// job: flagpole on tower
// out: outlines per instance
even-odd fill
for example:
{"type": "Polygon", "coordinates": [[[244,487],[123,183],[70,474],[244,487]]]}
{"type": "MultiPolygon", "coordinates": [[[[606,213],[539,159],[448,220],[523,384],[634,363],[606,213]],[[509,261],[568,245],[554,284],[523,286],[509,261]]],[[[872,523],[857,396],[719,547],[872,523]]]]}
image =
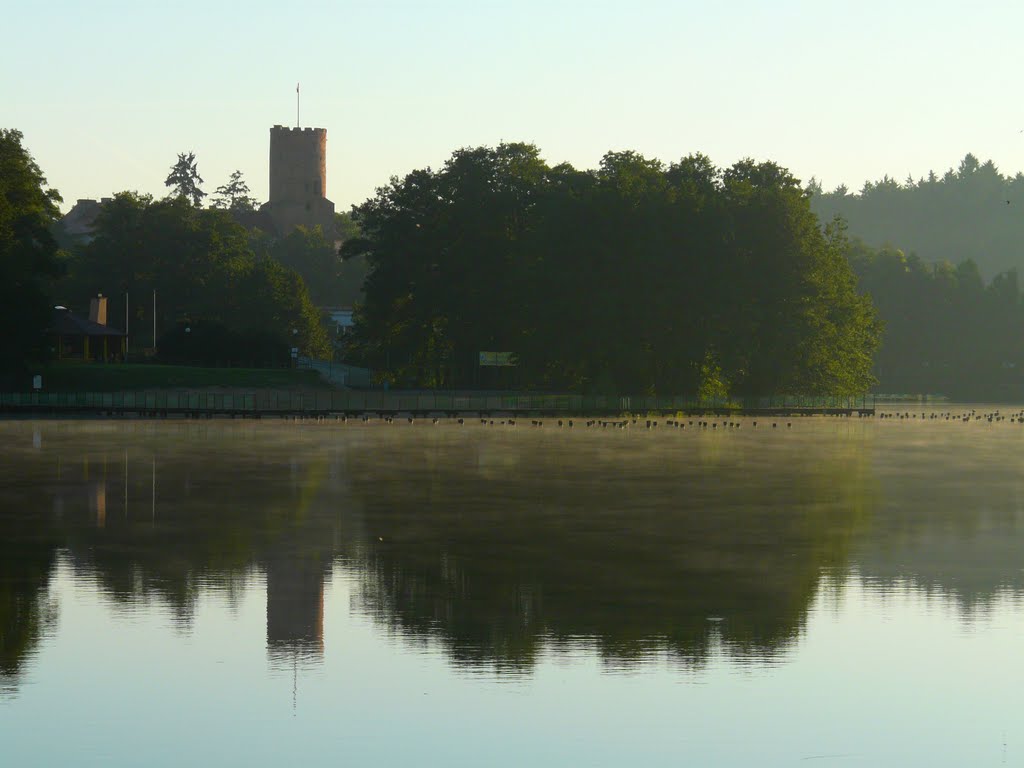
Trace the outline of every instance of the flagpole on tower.
{"type": "Polygon", "coordinates": [[[296,91],[296,126],[297,128],[301,127],[300,120],[300,86],[297,82],[296,91]]]}

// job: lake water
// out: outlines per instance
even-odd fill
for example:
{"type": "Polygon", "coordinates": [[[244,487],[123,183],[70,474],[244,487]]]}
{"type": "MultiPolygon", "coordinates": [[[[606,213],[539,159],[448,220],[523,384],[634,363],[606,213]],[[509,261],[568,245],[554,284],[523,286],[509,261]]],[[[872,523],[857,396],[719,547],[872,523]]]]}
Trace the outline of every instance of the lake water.
{"type": "Polygon", "coordinates": [[[0,421],[0,766],[132,766],[331,764],[390,766],[788,766],[792,765],[951,766],[1024,765],[1024,423],[919,417],[943,412],[904,407],[915,419],[797,418],[714,428],[555,426],[354,422],[0,421]]]}

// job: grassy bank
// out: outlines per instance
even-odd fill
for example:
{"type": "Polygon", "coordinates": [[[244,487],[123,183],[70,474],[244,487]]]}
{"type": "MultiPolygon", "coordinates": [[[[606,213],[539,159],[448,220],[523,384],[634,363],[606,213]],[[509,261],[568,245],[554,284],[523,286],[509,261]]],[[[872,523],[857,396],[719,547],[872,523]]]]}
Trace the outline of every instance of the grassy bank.
{"type": "Polygon", "coordinates": [[[217,388],[254,390],[269,389],[282,390],[327,389],[332,388],[315,371],[304,369],[268,369],[216,368],[147,364],[103,364],[59,363],[48,366],[42,371],[44,392],[98,392],[173,389],[198,389],[217,388]]]}

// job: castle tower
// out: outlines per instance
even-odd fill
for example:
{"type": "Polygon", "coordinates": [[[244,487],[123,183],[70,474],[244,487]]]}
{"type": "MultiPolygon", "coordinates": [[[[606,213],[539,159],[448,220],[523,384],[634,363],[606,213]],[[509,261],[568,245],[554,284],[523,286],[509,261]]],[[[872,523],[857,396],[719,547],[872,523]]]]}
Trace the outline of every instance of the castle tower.
{"type": "Polygon", "coordinates": [[[270,188],[269,201],[260,209],[268,213],[278,236],[284,236],[300,225],[309,227],[320,226],[329,240],[334,236],[334,204],[326,198],[326,150],[327,130],[320,128],[290,128],[276,125],[270,129],[270,188]]]}
{"type": "Polygon", "coordinates": [[[293,201],[310,202],[318,198],[324,199],[326,187],[326,146],[327,130],[318,128],[292,129],[276,125],[270,131],[270,202],[293,201]]]}

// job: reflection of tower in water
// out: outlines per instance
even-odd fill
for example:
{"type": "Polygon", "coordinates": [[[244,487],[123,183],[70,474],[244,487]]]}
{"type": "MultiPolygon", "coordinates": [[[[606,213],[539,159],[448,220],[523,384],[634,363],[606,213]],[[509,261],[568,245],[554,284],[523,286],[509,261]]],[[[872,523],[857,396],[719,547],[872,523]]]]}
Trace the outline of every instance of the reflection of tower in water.
{"type": "Polygon", "coordinates": [[[323,607],[325,570],[320,558],[303,558],[295,553],[278,553],[265,562],[267,593],[267,642],[268,654],[272,662],[277,663],[299,660],[319,661],[323,654],[323,607]]]}

